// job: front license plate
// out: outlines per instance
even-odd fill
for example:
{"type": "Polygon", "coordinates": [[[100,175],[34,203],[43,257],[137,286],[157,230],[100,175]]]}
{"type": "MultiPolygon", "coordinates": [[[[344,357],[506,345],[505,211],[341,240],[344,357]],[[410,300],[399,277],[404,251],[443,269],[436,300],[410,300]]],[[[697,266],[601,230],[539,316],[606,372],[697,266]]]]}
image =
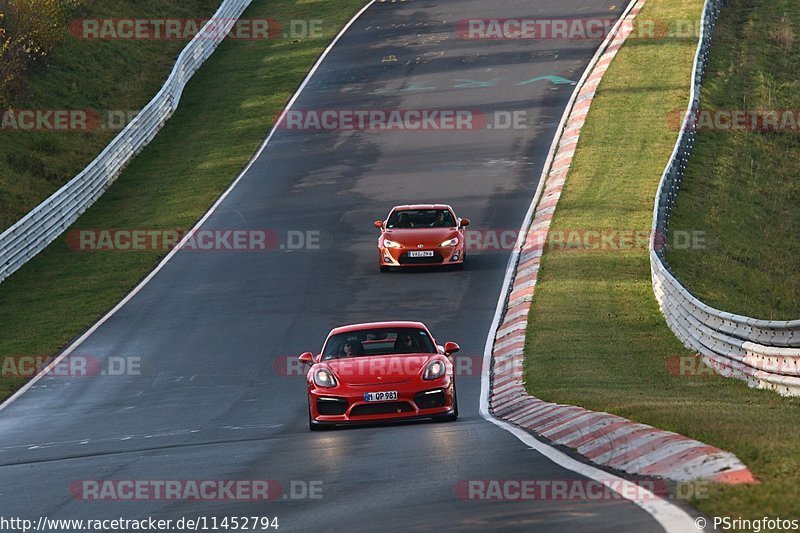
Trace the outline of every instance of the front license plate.
{"type": "Polygon", "coordinates": [[[433,257],[435,252],[431,251],[409,251],[409,257],[415,258],[420,257],[433,257]]]}
{"type": "Polygon", "coordinates": [[[397,400],[398,396],[398,391],[387,391],[385,392],[370,392],[364,393],[364,400],[367,402],[371,402],[392,401],[397,400]]]}

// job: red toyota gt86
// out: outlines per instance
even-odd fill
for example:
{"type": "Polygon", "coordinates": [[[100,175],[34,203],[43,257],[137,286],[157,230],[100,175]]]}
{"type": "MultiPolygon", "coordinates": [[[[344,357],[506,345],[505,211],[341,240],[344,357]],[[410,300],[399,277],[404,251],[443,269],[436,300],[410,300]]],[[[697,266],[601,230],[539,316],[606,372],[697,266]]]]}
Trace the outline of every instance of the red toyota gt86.
{"type": "Polygon", "coordinates": [[[430,205],[404,205],[394,207],[385,221],[375,221],[375,226],[382,230],[378,243],[379,265],[381,272],[386,272],[392,267],[401,267],[451,265],[457,268],[463,267],[466,255],[465,242],[465,228],[471,221],[458,218],[450,206],[439,204],[430,205]]]}
{"type": "Polygon", "coordinates": [[[440,347],[424,324],[417,322],[380,322],[339,327],[331,331],[320,354],[315,356],[309,352],[302,354],[299,359],[310,366],[307,376],[309,423],[311,431],[330,426],[392,420],[424,419],[455,420],[458,415],[455,381],[451,356],[460,349],[453,341],[440,347]]]}

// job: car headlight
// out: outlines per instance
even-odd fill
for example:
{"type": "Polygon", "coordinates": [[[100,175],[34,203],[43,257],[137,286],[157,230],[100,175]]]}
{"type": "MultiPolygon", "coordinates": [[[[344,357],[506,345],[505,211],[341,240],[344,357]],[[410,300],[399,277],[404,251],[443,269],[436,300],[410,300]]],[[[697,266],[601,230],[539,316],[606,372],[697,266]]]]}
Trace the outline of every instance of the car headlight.
{"type": "Polygon", "coordinates": [[[317,386],[327,388],[335,387],[337,383],[336,379],[330,371],[324,368],[321,368],[315,372],[314,377],[314,382],[317,386]]]}
{"type": "Polygon", "coordinates": [[[423,380],[433,380],[438,379],[445,375],[446,371],[446,367],[445,363],[439,360],[434,360],[429,362],[423,374],[423,380]]]}
{"type": "Polygon", "coordinates": [[[384,239],[383,243],[385,247],[390,248],[399,248],[403,247],[398,243],[387,239],[384,239]]]}
{"type": "Polygon", "coordinates": [[[458,245],[458,238],[453,238],[445,241],[440,244],[440,247],[454,247],[458,245]]]}

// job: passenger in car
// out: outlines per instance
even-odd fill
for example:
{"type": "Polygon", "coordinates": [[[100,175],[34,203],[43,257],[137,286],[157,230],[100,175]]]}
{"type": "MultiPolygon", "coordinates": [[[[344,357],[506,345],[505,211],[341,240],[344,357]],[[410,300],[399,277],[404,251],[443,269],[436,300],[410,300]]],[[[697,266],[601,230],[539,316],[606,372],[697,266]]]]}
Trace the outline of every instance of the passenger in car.
{"type": "Polygon", "coordinates": [[[400,213],[398,219],[397,224],[397,228],[401,229],[405,229],[412,228],[413,226],[407,213],[400,213]]]}

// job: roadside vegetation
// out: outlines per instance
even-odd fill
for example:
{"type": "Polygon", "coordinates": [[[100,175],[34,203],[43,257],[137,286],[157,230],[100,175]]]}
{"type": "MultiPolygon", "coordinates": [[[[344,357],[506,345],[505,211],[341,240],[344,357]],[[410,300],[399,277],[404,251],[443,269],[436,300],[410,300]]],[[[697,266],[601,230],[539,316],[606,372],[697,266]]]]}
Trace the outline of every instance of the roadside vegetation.
{"type": "Polygon", "coordinates": [[[722,310],[769,320],[800,320],[800,183],[796,174],[800,165],[800,125],[796,121],[800,104],[800,81],[795,68],[800,61],[800,4],[795,0],[737,0],[731,2],[725,15],[723,31],[716,33],[713,52],[701,97],[702,105],[709,113],[721,110],[756,110],[779,111],[786,127],[781,131],[754,131],[746,129],[716,132],[700,129],[695,150],[688,167],[671,221],[672,231],[702,231],[708,235],[708,248],[669,253],[666,259],[686,286],[705,302],[722,310]],[[786,112],[793,114],[796,120],[790,120],[786,112]]]}
{"type": "MultiPolygon", "coordinates": [[[[137,157],[99,201],[82,216],[73,228],[189,229],[228,186],[258,148],[280,110],[290,98],[326,45],[363,4],[365,0],[255,0],[243,17],[284,20],[322,20],[321,30],[306,37],[225,41],[191,81],[183,95],[180,107],[153,142],[137,157]]],[[[154,267],[165,251],[140,251],[124,253],[72,251],[62,237],[0,285],[0,356],[52,355],[106,313],[154,267]]],[[[0,397],[7,397],[26,380],[0,374],[0,397]]],[[[138,76],[142,68],[130,66],[130,76],[138,76]]],[[[86,54],[103,53],[87,47],[86,54]]],[[[53,105],[64,105],[56,99],[53,105]]],[[[36,90],[46,92],[45,86],[36,90]]]]}
{"type": "MultiPolygon", "coordinates": [[[[762,483],[752,486],[723,486],[711,497],[690,502],[709,515],[755,518],[796,515],[797,505],[792,497],[800,480],[800,400],[749,388],[743,382],[691,370],[691,364],[680,365],[694,356],[683,348],[664,321],[653,296],[647,247],[634,246],[610,249],[552,248],[545,251],[530,317],[526,347],[525,381],[530,393],[546,401],[565,403],[611,413],[685,435],[735,453],[762,483]]],[[[686,109],[696,37],[668,37],[660,39],[630,39],[623,47],[606,74],[591,109],[550,231],[610,229],[649,232],[656,188],[678,135],[670,118],[676,109],[686,109]]],[[[733,44],[720,37],[712,53],[712,68],[722,68],[726,57],[735,58],[736,65],[749,60],[744,51],[767,54],[777,46],[759,50],[762,35],[747,22],[759,12],[791,13],[796,10],[790,1],[730,0],[717,31],[720,36],[731,35],[730,41],[740,40],[733,52],[725,48],[733,44]]],[[[658,20],[698,20],[702,9],[702,0],[649,0],[639,17],[658,20]]],[[[737,218],[763,217],[763,225],[781,226],[786,223],[779,209],[763,211],[760,199],[754,206],[740,199],[731,211],[715,210],[720,223],[707,230],[716,233],[737,218]]],[[[694,230],[695,220],[687,220],[688,203],[699,218],[710,201],[706,189],[689,186],[681,191],[683,203],[676,227],[694,230]]],[[[698,266],[697,272],[711,286],[727,289],[724,277],[730,270],[706,271],[698,266]]],[[[775,146],[771,166],[788,165],[779,172],[789,182],[795,163],[775,146]]],[[[769,251],[770,242],[762,242],[761,258],[791,256],[792,249],[769,251]]],[[[669,260],[682,268],[692,260],[688,252],[675,250],[669,260]]],[[[712,161],[708,139],[701,146],[707,161],[712,161]]],[[[757,61],[783,63],[784,57],[762,57],[757,61]]],[[[773,178],[744,176],[745,183],[773,178]]],[[[791,305],[778,304],[782,315],[791,310],[791,305]]],[[[694,162],[691,180],[702,172],[694,162]]],[[[743,138],[736,146],[745,152],[748,145],[743,138]]],[[[737,78],[739,84],[751,85],[753,80],[737,78]]],[[[758,195],[765,185],[747,191],[758,195]]],[[[712,73],[710,91],[717,91],[712,73]]],[[[734,235],[734,229],[725,228],[725,235],[734,235]]],[[[793,257],[781,257],[785,265],[793,257]]],[[[792,107],[784,98],[781,105],[792,107]]]]}
{"type": "Polygon", "coordinates": [[[0,131],[0,232],[9,227],[84,168],[119,131],[118,120],[108,128],[85,131],[67,131],[55,129],[21,130],[18,123],[5,113],[23,110],[90,110],[102,117],[128,116],[142,108],[156,93],[169,73],[176,57],[188,40],[121,40],[78,39],[80,32],[69,32],[69,22],[82,18],[209,18],[219,6],[221,0],[160,0],[156,2],[121,0],[110,2],[87,0],[0,0],[0,114],[6,118],[0,131]]]}
{"type": "Polygon", "coordinates": [[[69,19],[81,10],[88,0],[1,0],[0,5],[0,106],[4,108],[10,105],[12,94],[19,91],[24,84],[26,74],[33,67],[44,62],[55,47],[66,38],[69,19]]]}

